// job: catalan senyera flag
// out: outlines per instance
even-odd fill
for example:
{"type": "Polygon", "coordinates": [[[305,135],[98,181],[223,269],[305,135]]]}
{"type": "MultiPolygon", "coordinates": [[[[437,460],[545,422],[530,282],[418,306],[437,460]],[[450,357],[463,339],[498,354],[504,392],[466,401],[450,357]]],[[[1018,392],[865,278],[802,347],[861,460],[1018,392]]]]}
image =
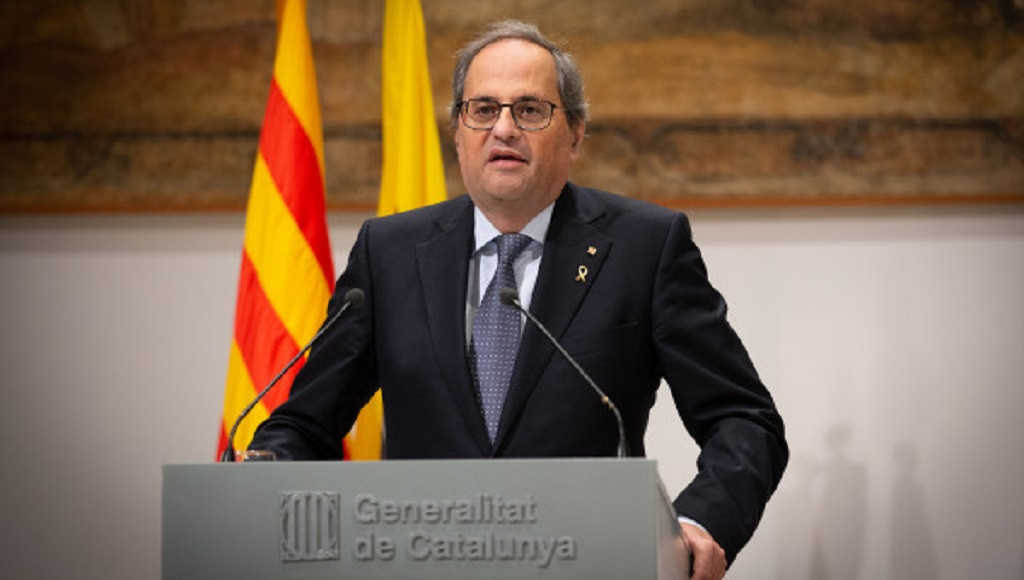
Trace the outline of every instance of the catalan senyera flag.
{"type": "MultiPolygon", "coordinates": [[[[248,201],[233,337],[230,351],[218,456],[226,449],[228,431],[242,410],[288,361],[313,337],[322,321],[335,281],[326,221],[322,125],[310,39],[306,19],[306,0],[277,0],[278,34],[273,74],[248,201]]],[[[304,361],[300,360],[250,413],[237,430],[234,448],[245,449],[258,425],[287,397],[294,377],[304,361]]]]}
{"type": "MultiPolygon", "coordinates": [[[[422,11],[419,0],[386,0],[382,56],[382,119],[383,159],[378,215],[386,215],[442,201],[446,198],[445,178],[429,73],[422,11]]],[[[382,403],[379,390],[358,416],[355,428],[346,439],[347,449],[352,459],[365,460],[379,459],[381,455],[382,429],[382,403]]]]}

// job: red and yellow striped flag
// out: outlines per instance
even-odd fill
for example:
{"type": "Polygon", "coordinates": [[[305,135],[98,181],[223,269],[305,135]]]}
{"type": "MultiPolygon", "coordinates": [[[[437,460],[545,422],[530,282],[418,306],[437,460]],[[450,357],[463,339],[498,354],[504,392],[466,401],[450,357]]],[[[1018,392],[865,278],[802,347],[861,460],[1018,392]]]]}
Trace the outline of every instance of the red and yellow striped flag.
{"type": "MultiPolygon", "coordinates": [[[[423,19],[419,0],[386,0],[382,58],[382,117],[383,161],[378,215],[386,215],[442,201],[446,198],[445,180],[428,66],[423,19]]],[[[382,404],[379,390],[360,413],[355,428],[345,440],[352,459],[372,460],[381,458],[382,404]]]]}
{"type": "MultiPolygon", "coordinates": [[[[273,76],[263,122],[248,203],[233,338],[230,353],[218,457],[226,447],[228,430],[250,401],[317,331],[334,286],[334,272],[326,223],[322,126],[310,40],[306,20],[306,0],[277,0],[278,34],[273,76]]],[[[258,425],[287,397],[296,372],[304,361],[300,361],[242,422],[233,443],[236,449],[245,449],[258,425]]]]}

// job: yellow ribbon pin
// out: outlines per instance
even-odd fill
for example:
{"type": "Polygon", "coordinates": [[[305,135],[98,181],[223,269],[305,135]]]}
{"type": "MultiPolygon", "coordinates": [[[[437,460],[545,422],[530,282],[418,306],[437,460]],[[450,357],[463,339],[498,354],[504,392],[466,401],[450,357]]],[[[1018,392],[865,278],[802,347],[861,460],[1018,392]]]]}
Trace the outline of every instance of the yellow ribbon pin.
{"type": "Polygon", "coordinates": [[[588,268],[584,265],[580,265],[578,268],[578,276],[574,279],[578,282],[586,282],[586,277],[588,273],[588,268]]]}

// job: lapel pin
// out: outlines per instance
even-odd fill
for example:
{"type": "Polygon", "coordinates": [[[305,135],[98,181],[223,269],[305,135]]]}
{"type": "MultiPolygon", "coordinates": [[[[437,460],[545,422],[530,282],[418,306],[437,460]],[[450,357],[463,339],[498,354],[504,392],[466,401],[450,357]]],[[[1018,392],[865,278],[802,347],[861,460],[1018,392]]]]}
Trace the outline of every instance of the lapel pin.
{"type": "Polygon", "coordinates": [[[597,252],[597,250],[594,246],[590,246],[589,248],[588,246],[587,253],[591,256],[595,256],[597,252]]]}
{"type": "Polygon", "coordinates": [[[584,265],[580,265],[578,268],[578,276],[574,279],[578,282],[586,282],[586,277],[588,273],[588,268],[584,265]]]}

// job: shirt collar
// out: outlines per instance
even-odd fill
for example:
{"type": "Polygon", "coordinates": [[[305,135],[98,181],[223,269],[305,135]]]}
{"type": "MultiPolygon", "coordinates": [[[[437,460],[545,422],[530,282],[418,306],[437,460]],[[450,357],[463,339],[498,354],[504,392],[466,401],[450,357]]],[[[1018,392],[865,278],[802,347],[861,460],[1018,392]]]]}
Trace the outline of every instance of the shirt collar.
{"type": "MultiPolygon", "coordinates": [[[[527,223],[519,233],[526,235],[536,242],[543,243],[551,220],[554,205],[553,201],[527,223]]],[[[475,240],[474,253],[478,253],[485,245],[501,234],[487,219],[479,208],[474,206],[474,234],[475,240]]]]}

